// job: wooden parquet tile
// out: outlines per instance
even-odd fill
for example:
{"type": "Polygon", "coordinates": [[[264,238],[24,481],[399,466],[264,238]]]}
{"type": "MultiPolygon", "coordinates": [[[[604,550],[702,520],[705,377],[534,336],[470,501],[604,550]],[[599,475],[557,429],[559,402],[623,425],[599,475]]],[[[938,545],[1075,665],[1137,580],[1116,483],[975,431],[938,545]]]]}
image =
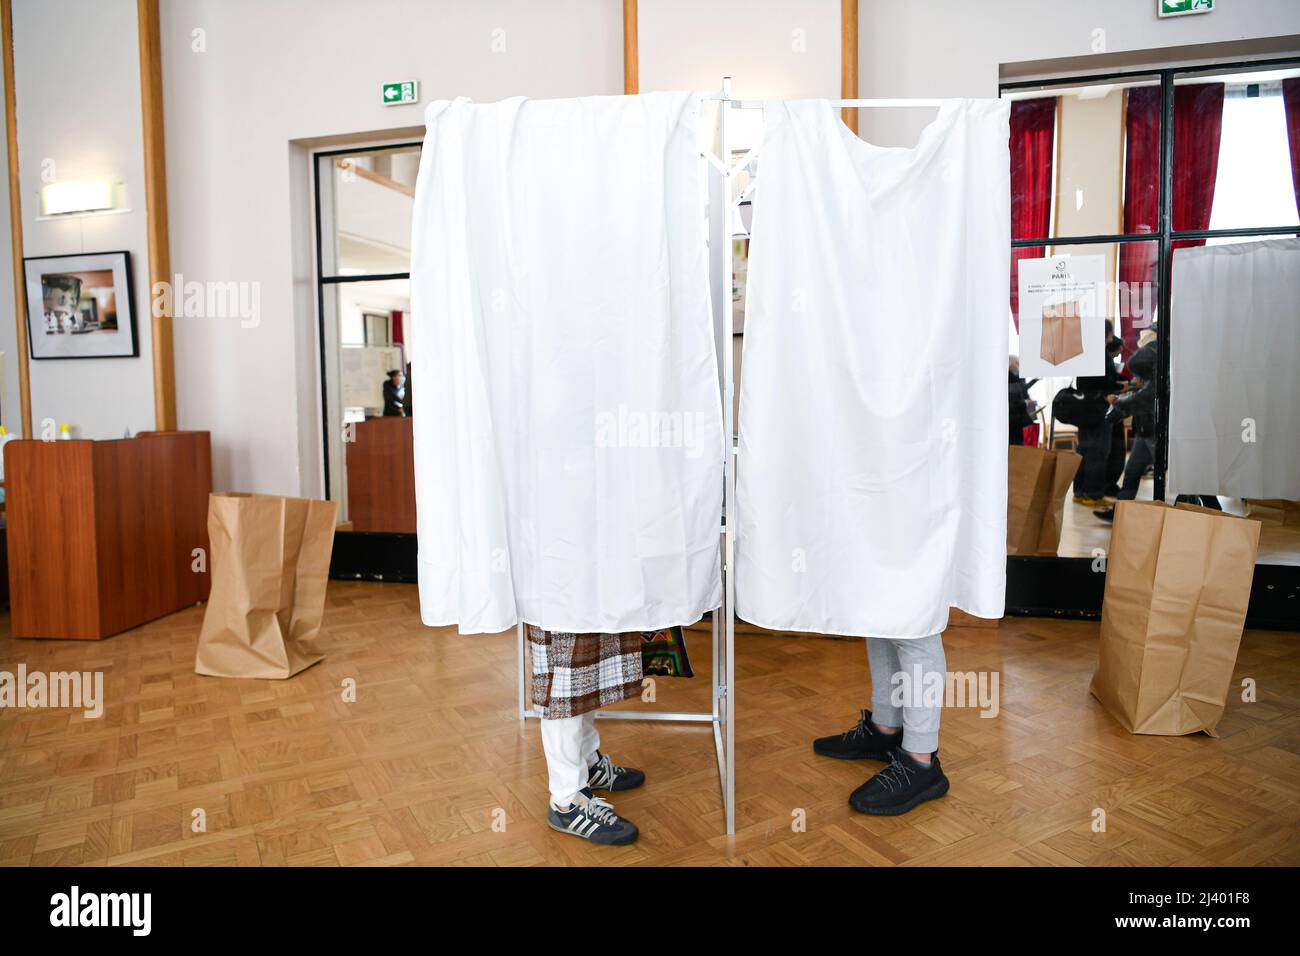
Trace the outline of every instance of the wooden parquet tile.
{"type": "MultiPolygon", "coordinates": [[[[1001,711],[991,719],[970,708],[950,708],[943,717],[943,761],[953,786],[948,796],[900,818],[869,818],[850,811],[846,798],[875,765],[820,759],[809,750],[811,738],[850,727],[869,693],[861,640],[780,637],[743,628],[737,639],[738,773],[737,835],[725,838],[710,731],[702,726],[604,722],[605,750],[649,773],[647,788],[618,796],[617,809],[639,824],[643,836],[634,846],[602,850],[554,833],[545,826],[546,772],[536,725],[515,720],[514,634],[467,638],[420,626],[414,586],[331,582],[321,647],[327,660],[286,682],[238,681],[195,676],[191,667],[202,608],[193,608],[99,643],[14,640],[0,617],[0,670],[98,670],[104,673],[106,704],[99,720],[68,710],[0,709],[0,865],[369,866],[420,865],[973,865],[1074,866],[1297,865],[1300,858],[1300,635],[1252,631],[1243,638],[1236,677],[1257,680],[1258,703],[1231,701],[1217,739],[1130,736],[1086,692],[1096,658],[1097,624],[1010,618],[995,628],[953,628],[944,636],[951,670],[997,672],[1001,711]],[[1092,829],[1096,810],[1105,811],[1105,832],[1092,829]],[[344,682],[356,682],[356,701],[344,700],[344,682]]],[[[652,708],[707,710],[708,636],[702,629],[689,637],[699,680],[659,682],[652,708]]]]}

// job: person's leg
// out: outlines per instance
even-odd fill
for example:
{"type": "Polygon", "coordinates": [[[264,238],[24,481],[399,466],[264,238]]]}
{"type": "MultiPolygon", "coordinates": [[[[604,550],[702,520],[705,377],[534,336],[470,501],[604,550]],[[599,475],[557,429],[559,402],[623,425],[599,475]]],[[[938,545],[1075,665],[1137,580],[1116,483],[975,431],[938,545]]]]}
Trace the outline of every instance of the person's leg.
{"type": "Polygon", "coordinates": [[[1103,431],[1107,427],[1103,423],[1078,427],[1078,448],[1082,461],[1074,482],[1074,494],[1082,498],[1100,499],[1104,490],[1106,469],[1109,450],[1108,435],[1103,431]]]}
{"type": "Polygon", "coordinates": [[[926,695],[933,688],[946,688],[946,658],[940,634],[923,638],[889,641],[893,647],[898,673],[902,673],[912,689],[910,697],[901,710],[903,735],[902,748],[921,763],[928,763],[933,752],[937,751],[942,704],[942,689],[937,701],[926,700],[926,695]]]}
{"type": "Polygon", "coordinates": [[[1133,448],[1124,469],[1122,486],[1116,500],[1135,500],[1146,470],[1153,463],[1153,452],[1151,439],[1139,436],[1135,438],[1133,448]]]}
{"type": "Polygon", "coordinates": [[[872,688],[872,702],[871,721],[882,733],[891,734],[898,732],[901,723],[902,711],[892,700],[893,676],[900,671],[900,660],[897,642],[889,639],[868,637],[866,641],[872,688]]]}
{"type": "Polygon", "coordinates": [[[593,712],[579,715],[560,718],[545,718],[541,720],[541,730],[548,771],[550,799],[547,821],[549,828],[602,845],[621,845],[635,841],[639,831],[631,822],[618,816],[607,801],[594,796],[589,784],[590,769],[585,755],[595,733],[593,712]]]}
{"type": "Polygon", "coordinates": [[[590,711],[581,715],[582,726],[581,731],[581,751],[584,764],[589,767],[595,764],[599,757],[600,736],[596,726],[595,711],[590,711]]]}
{"type": "MultiPolygon", "coordinates": [[[[890,765],[873,776],[850,796],[850,805],[860,812],[877,815],[895,815],[907,812],[921,803],[945,795],[950,784],[942,769],[938,754],[940,717],[947,677],[946,663],[941,634],[923,638],[890,640],[899,664],[893,673],[903,673],[911,695],[904,698],[901,716],[902,742],[892,753],[890,765]]],[[[892,687],[891,676],[879,675],[873,667],[873,686],[881,676],[892,687]]],[[[884,653],[877,653],[883,664],[884,653]]]]}
{"type": "Polygon", "coordinates": [[[595,712],[583,715],[585,722],[583,727],[582,748],[583,758],[588,769],[588,786],[594,791],[616,792],[629,790],[642,786],[645,782],[645,773],[640,769],[622,766],[614,763],[610,756],[599,751],[600,737],[596,727],[595,712]]]}
{"type": "Polygon", "coordinates": [[[572,694],[573,688],[585,686],[602,664],[600,636],[546,630],[529,624],[527,630],[533,674],[532,701],[542,711],[541,736],[547,764],[550,801],[546,819],[550,829],[602,845],[621,845],[637,840],[638,830],[632,823],[618,816],[608,802],[594,795],[590,756],[598,752],[599,740],[590,704],[572,694]],[[556,674],[565,675],[557,685],[556,674]]]}
{"type": "Polygon", "coordinates": [[[553,719],[540,720],[543,746],[547,764],[551,802],[557,810],[568,810],[576,797],[588,785],[588,763],[584,758],[583,749],[584,715],[553,719]]]}
{"type": "Polygon", "coordinates": [[[889,639],[865,638],[872,688],[871,709],[862,709],[858,724],[846,731],[815,739],[813,743],[813,751],[819,755],[841,759],[890,761],[892,752],[902,740],[901,712],[891,700],[891,676],[899,671],[898,655],[889,639]]]}
{"type": "Polygon", "coordinates": [[[1122,422],[1110,424],[1109,443],[1109,451],[1107,460],[1104,492],[1111,495],[1116,495],[1119,490],[1118,484],[1125,465],[1126,447],[1126,431],[1122,422]]]}

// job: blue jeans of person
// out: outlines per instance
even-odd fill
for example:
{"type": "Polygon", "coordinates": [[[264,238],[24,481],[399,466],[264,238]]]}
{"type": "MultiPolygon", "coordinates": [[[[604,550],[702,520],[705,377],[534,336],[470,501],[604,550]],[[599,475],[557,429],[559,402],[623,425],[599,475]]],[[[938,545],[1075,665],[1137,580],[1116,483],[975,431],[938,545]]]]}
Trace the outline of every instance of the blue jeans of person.
{"type": "Polygon", "coordinates": [[[1146,469],[1154,462],[1154,439],[1135,435],[1132,449],[1124,468],[1121,488],[1116,500],[1135,500],[1146,469]]]}

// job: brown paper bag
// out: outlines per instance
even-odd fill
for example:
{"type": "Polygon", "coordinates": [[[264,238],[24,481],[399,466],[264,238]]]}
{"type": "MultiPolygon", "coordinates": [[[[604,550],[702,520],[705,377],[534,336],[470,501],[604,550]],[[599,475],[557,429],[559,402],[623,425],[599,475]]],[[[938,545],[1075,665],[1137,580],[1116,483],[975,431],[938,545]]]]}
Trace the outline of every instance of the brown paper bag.
{"type": "Polygon", "coordinates": [[[1168,506],[1163,503],[1124,501],[1117,503],[1108,559],[1100,639],[1099,664],[1090,691],[1123,726],[1132,733],[1178,735],[1204,731],[1212,735],[1223,713],[1246,615],[1261,526],[1260,522],[1188,505],[1168,506]]]}
{"type": "Polygon", "coordinates": [[[1278,522],[1284,526],[1295,526],[1300,525],[1300,502],[1281,499],[1251,499],[1249,503],[1250,507],[1249,513],[1251,517],[1278,522]]]}
{"type": "Polygon", "coordinates": [[[1082,460],[1077,453],[1022,446],[1010,446],[1008,456],[1008,555],[1056,555],[1061,538],[1065,496],[1082,460]]]}
{"type": "Polygon", "coordinates": [[[212,587],[196,651],[195,671],[203,675],[247,678],[286,679],[324,658],[310,643],[321,627],[338,505],[333,502],[255,494],[211,493],[208,522],[212,587]]]}
{"type": "Polygon", "coordinates": [[[1040,358],[1053,365],[1059,365],[1084,353],[1079,301],[1069,301],[1043,307],[1040,343],[1040,358]]]}

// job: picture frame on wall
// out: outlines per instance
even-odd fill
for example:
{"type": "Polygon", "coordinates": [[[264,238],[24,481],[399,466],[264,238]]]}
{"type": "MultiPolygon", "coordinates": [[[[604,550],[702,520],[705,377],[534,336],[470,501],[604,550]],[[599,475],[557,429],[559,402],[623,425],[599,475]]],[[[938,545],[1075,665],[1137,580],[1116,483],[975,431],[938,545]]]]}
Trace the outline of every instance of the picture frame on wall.
{"type": "Polygon", "coordinates": [[[24,259],[27,300],[27,327],[30,359],[135,358],[140,354],[134,305],[129,251],[89,254],[30,257],[24,259]]]}

